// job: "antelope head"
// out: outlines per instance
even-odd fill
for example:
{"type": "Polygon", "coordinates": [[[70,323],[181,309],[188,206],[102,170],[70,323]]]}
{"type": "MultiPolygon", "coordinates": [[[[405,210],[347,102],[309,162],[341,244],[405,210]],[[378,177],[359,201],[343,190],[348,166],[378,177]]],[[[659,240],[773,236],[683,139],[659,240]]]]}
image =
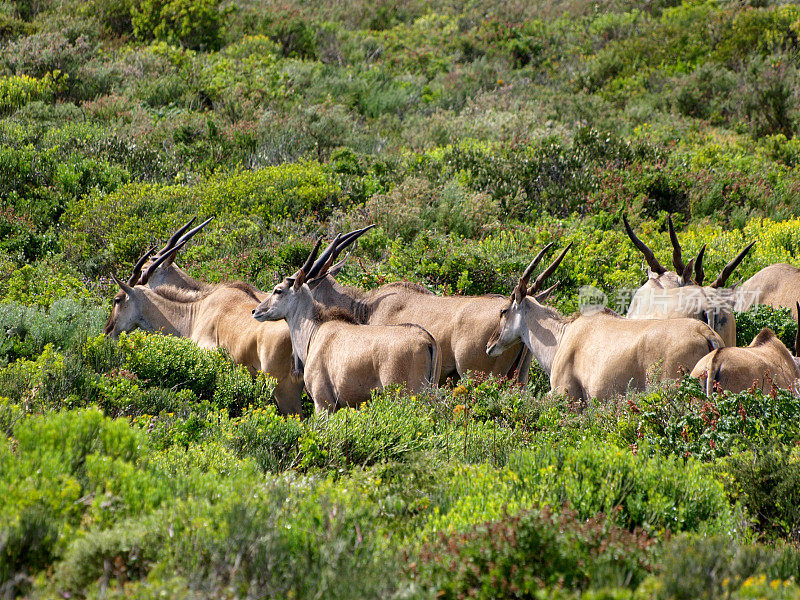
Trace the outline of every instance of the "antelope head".
{"type": "Polygon", "coordinates": [[[531,306],[541,306],[540,301],[546,298],[555,286],[542,291],[542,286],[560,264],[572,245],[571,242],[535,280],[530,287],[528,285],[531,275],[553,243],[550,243],[542,249],[524,271],[507,304],[499,313],[500,320],[498,329],[487,344],[486,353],[491,356],[499,356],[520,339],[530,348],[530,334],[526,317],[531,306]]]}
{"type": "Polygon", "coordinates": [[[214,218],[208,219],[193,229],[189,230],[196,218],[193,218],[180,228],[169,238],[164,247],[154,254],[153,247],[141,257],[134,268],[134,274],[129,281],[129,285],[147,285],[152,288],[164,285],[170,285],[180,288],[195,288],[199,285],[174,264],[177,253],[200,231],[214,218]]]}
{"type": "Polygon", "coordinates": [[[112,277],[121,290],[114,296],[111,313],[107,321],[104,331],[106,335],[116,338],[123,332],[128,332],[138,328],[149,331],[154,330],[145,317],[142,307],[145,300],[141,291],[136,289],[130,282],[124,283],[117,279],[112,273],[112,277]]]}
{"type": "Polygon", "coordinates": [[[640,250],[648,267],[648,279],[657,280],[662,287],[679,287],[695,283],[698,278],[701,282],[704,275],[702,268],[702,259],[705,249],[705,245],[699,252],[697,258],[684,263],[682,253],[682,249],[677,237],[671,215],[668,215],[668,221],[670,240],[673,248],[672,260],[674,271],[668,271],[656,258],[653,252],[633,231],[625,215],[622,216],[626,232],[636,248],[640,250]],[[693,278],[693,269],[695,274],[693,278]]]}
{"type": "Polygon", "coordinates": [[[310,288],[306,285],[307,275],[313,266],[321,244],[320,237],[302,267],[291,276],[285,277],[280,283],[275,286],[269,296],[256,307],[252,312],[253,317],[259,321],[276,321],[288,318],[298,310],[302,298],[310,299],[310,288]]]}
{"type": "Polygon", "coordinates": [[[253,312],[253,317],[260,321],[283,319],[295,311],[300,297],[314,289],[329,275],[335,275],[341,270],[346,258],[338,263],[333,262],[344,249],[353,243],[362,235],[376,225],[370,225],[364,228],[356,230],[344,235],[339,234],[317,258],[321,240],[318,240],[313,250],[302,267],[291,276],[286,278],[274,288],[270,296],[261,303],[253,312]]]}

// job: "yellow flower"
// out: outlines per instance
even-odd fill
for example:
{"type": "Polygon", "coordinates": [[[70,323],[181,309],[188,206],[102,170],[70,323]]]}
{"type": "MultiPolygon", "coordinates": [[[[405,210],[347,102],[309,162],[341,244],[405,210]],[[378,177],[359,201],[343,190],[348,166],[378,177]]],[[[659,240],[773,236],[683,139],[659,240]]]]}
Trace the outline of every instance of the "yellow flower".
{"type": "Polygon", "coordinates": [[[466,395],[467,394],[467,390],[465,386],[461,385],[459,385],[453,389],[452,395],[454,398],[460,396],[466,395]]]}

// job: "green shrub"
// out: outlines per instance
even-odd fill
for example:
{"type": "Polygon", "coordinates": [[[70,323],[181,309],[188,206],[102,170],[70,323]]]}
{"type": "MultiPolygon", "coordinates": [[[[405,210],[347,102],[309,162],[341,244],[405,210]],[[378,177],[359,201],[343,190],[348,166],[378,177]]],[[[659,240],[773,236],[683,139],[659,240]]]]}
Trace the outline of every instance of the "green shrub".
{"type": "Polygon", "coordinates": [[[131,11],[134,4],[132,0],[95,0],[91,3],[92,11],[104,27],[113,34],[118,36],[133,33],[133,27],[131,11]]]}
{"type": "Polygon", "coordinates": [[[567,508],[556,513],[547,508],[540,510],[530,510],[478,525],[463,533],[447,535],[441,534],[438,540],[425,546],[410,567],[415,584],[434,592],[437,598],[462,598],[534,597],[539,590],[556,587],[568,590],[583,590],[590,586],[595,587],[614,586],[636,588],[649,570],[648,547],[653,541],[641,531],[630,532],[616,525],[603,514],[584,520],[567,508]]]}
{"type": "Polygon", "coordinates": [[[32,416],[18,423],[14,430],[14,436],[18,442],[17,451],[31,461],[50,461],[54,456],[58,457],[62,471],[79,477],[85,473],[87,454],[97,454],[129,461],[135,460],[143,450],[141,436],[131,428],[126,420],[112,420],[105,417],[96,409],[64,411],[41,416],[32,416]]]}
{"type": "Polygon", "coordinates": [[[751,130],[755,136],[782,134],[790,139],[797,132],[800,115],[797,111],[798,94],[797,89],[797,70],[786,64],[793,59],[786,56],[779,55],[766,58],[752,57],[744,73],[744,84],[741,92],[742,114],[749,122],[751,130]]]}
{"type": "Polygon", "coordinates": [[[509,468],[521,478],[517,485],[542,503],[557,507],[569,502],[583,519],[601,511],[612,516],[617,523],[626,528],[641,527],[648,531],[726,531],[731,525],[731,511],[720,484],[710,479],[701,464],[672,458],[649,458],[608,447],[596,446],[589,439],[577,448],[564,447],[558,444],[548,445],[533,451],[520,452],[509,459],[509,468]]]}
{"type": "Polygon", "coordinates": [[[99,333],[106,318],[106,310],[88,307],[83,303],[67,298],[57,300],[46,310],[39,308],[22,306],[14,302],[0,302],[0,361],[7,363],[19,358],[33,358],[38,356],[48,343],[61,352],[78,348],[85,338],[99,333]]]}
{"type": "Polygon", "coordinates": [[[219,0],[190,1],[186,0],[135,0],[131,9],[131,19],[134,36],[141,40],[157,39],[166,41],[172,44],[200,50],[218,50],[224,30],[219,0]]]}
{"type": "Polygon", "coordinates": [[[630,400],[617,426],[622,442],[635,446],[640,442],[665,454],[708,460],[727,455],[737,450],[772,443],[795,444],[800,438],[796,415],[800,414],[800,400],[787,390],[777,390],[773,393],[764,393],[759,389],[733,394],[726,392],[707,399],[697,380],[687,377],[676,387],[670,385],[647,394],[637,400],[630,400]]]}
{"type": "Polygon", "coordinates": [[[434,434],[434,423],[428,410],[414,396],[409,397],[393,387],[379,392],[374,392],[372,400],[358,410],[343,408],[327,418],[315,420],[311,427],[312,434],[301,440],[301,449],[307,452],[299,458],[303,466],[369,465],[385,461],[404,461],[423,451],[433,451],[440,442],[434,434]]]}
{"type": "Polygon", "coordinates": [[[673,93],[676,107],[683,115],[704,119],[708,119],[715,123],[725,123],[731,116],[734,107],[730,97],[736,86],[737,82],[735,74],[723,67],[711,64],[706,64],[700,66],[688,75],[678,80],[673,93]]]}
{"type": "Polygon", "coordinates": [[[267,23],[266,33],[271,39],[279,44],[284,57],[295,57],[312,60],[316,58],[317,33],[312,25],[301,19],[286,19],[280,18],[267,23]]]}
{"type": "Polygon", "coordinates": [[[724,536],[706,538],[682,535],[675,538],[662,551],[663,558],[659,578],[661,584],[658,598],[673,598],[677,600],[708,599],[724,597],[739,598],[780,598],[791,597],[797,593],[792,581],[797,577],[800,566],[800,557],[795,547],[781,544],[774,546],[748,545],[724,536]]]}
{"type": "Polygon", "coordinates": [[[56,520],[46,507],[36,504],[21,508],[13,518],[4,521],[0,528],[0,580],[6,593],[10,595],[22,594],[27,591],[27,584],[31,576],[51,563],[55,554],[58,535],[56,520]]]}
{"type": "Polygon", "coordinates": [[[68,98],[72,86],[80,79],[79,70],[94,54],[93,44],[87,37],[81,36],[71,39],[60,32],[40,32],[11,42],[5,47],[2,61],[17,75],[27,75],[42,81],[50,77],[52,93],[56,91],[60,97],[64,93],[68,98]]]}
{"type": "Polygon", "coordinates": [[[53,74],[49,73],[39,80],[25,75],[6,77],[0,77],[0,115],[9,113],[33,101],[39,100],[48,101],[52,100],[54,85],[53,74]]]}
{"type": "Polygon", "coordinates": [[[388,235],[410,241],[424,229],[432,229],[467,237],[480,237],[497,225],[498,210],[495,203],[487,194],[470,192],[456,181],[447,182],[440,191],[432,188],[426,181],[413,179],[403,182],[386,194],[373,195],[366,203],[367,220],[381,225],[388,235]]]}
{"type": "Polygon", "coordinates": [[[225,498],[220,502],[190,501],[176,507],[169,519],[175,536],[168,546],[167,568],[189,579],[194,587],[209,596],[217,596],[232,590],[238,595],[286,597],[366,598],[387,597],[398,587],[398,582],[386,577],[386,573],[397,573],[398,565],[394,553],[385,549],[383,537],[377,527],[375,507],[363,504],[364,482],[352,479],[347,490],[328,479],[306,479],[297,489],[285,478],[262,481],[243,481],[225,486],[225,498]],[[191,522],[199,518],[218,525],[214,527],[194,527],[191,522]]]}
{"type": "Polygon", "coordinates": [[[739,454],[729,457],[722,465],[731,496],[740,502],[754,521],[754,529],[763,536],[769,539],[774,537],[783,538],[795,544],[800,540],[800,464],[791,451],[776,445],[772,447],[761,447],[751,453],[739,454]]]}
{"type": "Polygon", "coordinates": [[[795,349],[795,339],[797,331],[797,323],[792,317],[790,308],[775,308],[765,305],[758,305],[745,312],[739,312],[735,313],[737,336],[736,346],[748,346],[760,331],[764,328],[770,328],[793,354],[795,349]]]}
{"type": "Polygon", "coordinates": [[[46,309],[61,301],[61,306],[66,306],[65,302],[89,304],[97,300],[97,296],[87,289],[85,281],[77,278],[74,274],[56,270],[55,265],[48,265],[42,261],[34,266],[26,265],[14,271],[6,282],[6,291],[5,300],[29,306],[34,306],[46,309]]]}
{"type": "Polygon", "coordinates": [[[275,380],[261,373],[253,378],[242,366],[234,364],[222,350],[202,350],[191,340],[160,335],[148,335],[138,331],[121,337],[119,343],[123,354],[125,367],[146,385],[155,384],[159,387],[190,390],[199,398],[213,401],[216,405],[236,411],[249,404],[260,406],[268,403],[276,384],[275,380]]]}
{"type": "MultiPolygon", "coordinates": [[[[198,213],[218,216],[217,223],[230,219],[243,220],[251,217],[267,225],[281,218],[304,219],[314,215],[317,219],[344,203],[341,189],[327,167],[318,163],[299,163],[266,168],[251,172],[220,173],[192,186],[136,184],[125,185],[112,194],[91,194],[70,205],[64,216],[64,224],[71,229],[64,237],[64,248],[71,258],[94,262],[108,260],[106,248],[110,248],[116,263],[134,263],[151,240],[161,239],[165,231],[173,230],[198,213]],[[138,216],[113,223],[104,217],[109,210],[138,216]]],[[[206,237],[222,225],[211,224],[205,232],[206,237]]]]}
{"type": "Polygon", "coordinates": [[[123,520],[109,529],[89,531],[86,536],[75,539],[65,552],[65,556],[58,566],[55,576],[60,586],[68,590],[83,591],[96,581],[101,574],[113,577],[121,583],[132,580],[136,581],[146,576],[168,536],[163,523],[163,515],[150,515],[144,519],[139,516],[133,519],[123,520]]]}
{"type": "MultiPolygon", "coordinates": [[[[236,452],[237,456],[251,456],[263,472],[281,472],[298,464],[301,450],[300,441],[304,434],[304,428],[297,418],[278,415],[275,405],[264,408],[254,408],[250,407],[232,422],[233,432],[228,444],[236,452]]],[[[306,445],[304,459],[309,465],[318,458],[310,455],[312,451],[306,445]]]]}

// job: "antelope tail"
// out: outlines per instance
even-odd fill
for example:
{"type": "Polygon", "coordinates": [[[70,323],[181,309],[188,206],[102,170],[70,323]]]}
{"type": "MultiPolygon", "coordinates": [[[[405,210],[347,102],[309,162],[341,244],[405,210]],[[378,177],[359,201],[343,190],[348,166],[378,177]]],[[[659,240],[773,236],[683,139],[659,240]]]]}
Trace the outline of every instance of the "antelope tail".
{"type": "Polygon", "coordinates": [[[707,397],[711,397],[712,393],[713,393],[715,384],[720,381],[721,369],[721,360],[719,356],[720,352],[714,352],[709,365],[706,380],[706,393],[707,397]]]}
{"type": "Polygon", "coordinates": [[[706,337],[706,340],[709,347],[709,352],[711,352],[718,349],[724,347],[718,341],[710,337],[706,337]]]}
{"type": "Polygon", "coordinates": [[[709,310],[705,312],[706,322],[711,329],[716,331],[716,314],[715,310],[709,310]]]}
{"type": "Polygon", "coordinates": [[[433,386],[438,384],[441,372],[441,354],[439,346],[435,339],[433,342],[428,346],[431,360],[430,365],[429,377],[428,378],[429,384],[433,386]]]}
{"type": "Polygon", "coordinates": [[[427,346],[430,358],[427,378],[430,385],[438,385],[439,380],[441,373],[441,350],[438,342],[430,332],[419,324],[405,323],[402,326],[414,327],[420,329],[427,335],[428,341],[427,346]]]}
{"type": "Polygon", "coordinates": [[[430,361],[428,377],[429,384],[433,386],[438,384],[441,373],[441,351],[438,341],[423,327],[419,326],[427,335],[429,339],[428,348],[430,356],[430,361]]]}

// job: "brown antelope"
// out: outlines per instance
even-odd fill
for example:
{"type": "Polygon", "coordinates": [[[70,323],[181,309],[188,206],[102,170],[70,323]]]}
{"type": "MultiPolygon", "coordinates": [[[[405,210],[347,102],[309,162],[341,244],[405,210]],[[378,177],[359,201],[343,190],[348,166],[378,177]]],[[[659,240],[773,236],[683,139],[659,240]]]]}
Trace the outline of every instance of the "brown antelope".
{"type": "Polygon", "coordinates": [[[598,312],[568,317],[528,296],[540,289],[548,271],[539,275],[529,290],[528,285],[531,274],[541,258],[541,252],[526,269],[500,314],[499,327],[487,345],[486,352],[494,356],[521,340],[550,377],[551,392],[587,402],[589,398],[603,399],[626,393],[628,389],[644,389],[649,369],[658,368],[662,379],[677,377],[681,369],[689,370],[708,352],[723,345],[721,338],[705,324],[693,319],[647,320],[638,321],[626,319],[607,309],[598,312]]]}
{"type": "MultiPolygon", "coordinates": [[[[709,285],[703,286],[705,274],[702,265],[705,247],[701,248],[696,260],[692,259],[685,265],[682,260],[681,250],[670,216],[669,221],[670,236],[673,246],[673,262],[676,268],[676,273],[664,271],[656,278],[651,278],[634,294],[626,316],[631,319],[694,318],[706,323],[720,335],[727,346],[736,346],[736,327],[733,312],[734,292],[724,287],[727,280],[755,243],[751,243],[726,265],[717,279],[709,285]],[[676,281],[678,286],[672,286],[676,281]],[[692,279],[693,268],[695,275],[692,279]]],[[[626,229],[632,240],[639,240],[633,233],[625,219],[626,229]]],[[[650,271],[654,272],[654,264],[650,264],[650,271]]],[[[639,244],[649,251],[640,240],[639,244]]]]}
{"type": "MultiPolygon", "coordinates": [[[[401,282],[388,284],[368,292],[339,284],[334,278],[344,261],[331,267],[328,276],[319,276],[320,260],[312,266],[308,280],[314,299],[326,306],[336,306],[353,315],[358,323],[381,325],[418,324],[433,335],[441,349],[442,368],[439,383],[444,384],[448,378],[458,378],[470,370],[510,377],[515,376],[521,384],[527,381],[532,357],[521,343],[514,344],[498,356],[490,357],[485,354],[485,345],[496,329],[496,316],[506,303],[505,298],[497,295],[473,296],[437,296],[419,284],[401,282]]],[[[350,235],[364,233],[369,227],[344,236],[327,260],[334,260],[350,235]]],[[[544,299],[554,287],[540,293],[540,300],[544,299]]]]}
{"type": "Polygon", "coordinates": [[[205,223],[185,236],[180,229],[150,264],[143,275],[142,270],[153,252],[148,252],[138,261],[127,284],[114,278],[121,289],[114,298],[112,309],[104,333],[116,337],[122,332],[140,328],[190,338],[204,348],[223,348],[229,352],[234,362],[244,365],[250,372],[263,371],[278,379],[275,397],[280,410],[285,413],[300,413],[303,384],[302,376],[293,369],[289,330],[284,323],[257,323],[251,319],[252,306],[264,298],[265,294],[242,282],[213,285],[182,278],[183,271],[166,259],[173,256],[205,223]],[[168,280],[177,281],[182,287],[154,283],[168,280]],[[158,272],[165,267],[168,272],[164,277],[158,272]],[[183,244],[174,242],[183,235],[183,244]]]}
{"type": "MultiPolygon", "coordinates": [[[[441,368],[439,345],[433,336],[422,327],[414,324],[387,326],[357,324],[351,314],[337,307],[327,307],[314,300],[307,279],[319,247],[319,241],[305,263],[293,276],[287,277],[273,289],[272,294],[252,311],[252,316],[259,321],[285,320],[288,324],[294,353],[302,363],[306,388],[312,397],[317,411],[332,411],[344,406],[357,406],[370,399],[371,391],[392,384],[405,384],[411,392],[417,392],[425,386],[434,385],[439,379],[441,368]]],[[[317,270],[318,276],[325,278],[338,237],[321,257],[322,267],[317,270]]]]}
{"type": "Polygon", "coordinates": [[[787,263],[778,263],[763,268],[736,289],[734,310],[741,312],[745,311],[758,304],[768,305],[776,308],[785,307],[791,309],[794,320],[798,319],[796,300],[800,295],[800,269],[787,263]]]}
{"type": "MultiPolygon", "coordinates": [[[[691,376],[699,379],[709,397],[715,389],[727,390],[735,393],[755,387],[767,392],[774,386],[798,392],[798,379],[800,379],[800,359],[794,357],[770,328],[764,328],[753,340],[748,347],[723,348],[712,351],[700,360],[691,372],[691,376]]],[[[800,331],[795,340],[795,356],[800,352],[800,331]]],[[[800,308],[796,302],[795,309],[800,308]]]]}

